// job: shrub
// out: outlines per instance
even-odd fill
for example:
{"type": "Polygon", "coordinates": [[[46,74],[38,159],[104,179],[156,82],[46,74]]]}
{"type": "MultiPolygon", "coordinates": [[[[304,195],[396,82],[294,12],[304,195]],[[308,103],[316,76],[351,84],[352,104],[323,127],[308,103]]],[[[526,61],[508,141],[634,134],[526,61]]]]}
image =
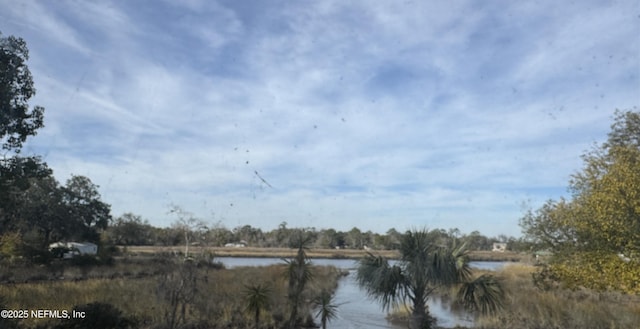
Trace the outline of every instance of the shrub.
{"type": "Polygon", "coordinates": [[[74,257],[70,259],[70,261],[72,265],[84,267],[87,266],[95,266],[100,264],[100,262],[95,256],[89,255],[79,255],[74,257]]]}
{"type": "Polygon", "coordinates": [[[107,303],[96,302],[74,307],[74,312],[83,312],[84,316],[70,319],[64,319],[53,329],[83,329],[87,328],[98,329],[126,329],[136,327],[134,321],[122,315],[122,312],[114,306],[107,303]]]}

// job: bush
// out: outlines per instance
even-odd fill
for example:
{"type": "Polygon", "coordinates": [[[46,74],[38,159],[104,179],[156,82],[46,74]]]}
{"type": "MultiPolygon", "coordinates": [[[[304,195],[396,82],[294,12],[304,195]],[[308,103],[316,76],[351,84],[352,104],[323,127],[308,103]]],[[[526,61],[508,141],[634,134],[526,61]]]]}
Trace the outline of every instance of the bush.
{"type": "Polygon", "coordinates": [[[77,266],[85,267],[86,266],[93,266],[100,265],[100,261],[94,256],[90,255],[79,255],[70,259],[71,264],[77,266]]]}
{"type": "Polygon", "coordinates": [[[22,255],[23,243],[22,239],[19,233],[14,232],[12,233],[7,233],[0,236],[0,259],[8,259],[10,260],[14,258],[22,255]]]}
{"type": "Polygon", "coordinates": [[[81,317],[62,320],[54,329],[84,329],[88,328],[97,329],[121,329],[136,328],[136,322],[122,315],[121,311],[113,305],[106,303],[95,302],[74,307],[74,312],[84,312],[84,317],[81,317]]]}
{"type": "MultiPolygon", "coordinates": [[[[0,328],[7,329],[12,329],[16,328],[17,329],[18,327],[17,321],[13,319],[6,319],[2,317],[0,317],[0,328]]],[[[5,306],[4,300],[1,295],[0,298],[0,310],[4,310],[9,308],[5,306]]]]}

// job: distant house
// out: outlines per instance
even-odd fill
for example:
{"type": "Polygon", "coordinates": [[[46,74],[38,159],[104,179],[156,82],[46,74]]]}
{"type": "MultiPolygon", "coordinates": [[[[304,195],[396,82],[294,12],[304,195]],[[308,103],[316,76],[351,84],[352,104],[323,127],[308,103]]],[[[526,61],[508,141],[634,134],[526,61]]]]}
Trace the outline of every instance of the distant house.
{"type": "Polygon", "coordinates": [[[240,241],[235,243],[228,243],[223,246],[225,247],[242,248],[246,247],[247,246],[247,242],[243,240],[240,241]]]}
{"type": "Polygon", "coordinates": [[[53,252],[57,250],[60,254],[62,258],[68,259],[80,255],[96,255],[99,247],[95,244],[87,242],[79,243],[81,242],[57,242],[49,245],[49,250],[53,252]]]}
{"type": "Polygon", "coordinates": [[[493,243],[493,246],[492,251],[495,252],[505,252],[507,247],[507,243],[493,243]]]}

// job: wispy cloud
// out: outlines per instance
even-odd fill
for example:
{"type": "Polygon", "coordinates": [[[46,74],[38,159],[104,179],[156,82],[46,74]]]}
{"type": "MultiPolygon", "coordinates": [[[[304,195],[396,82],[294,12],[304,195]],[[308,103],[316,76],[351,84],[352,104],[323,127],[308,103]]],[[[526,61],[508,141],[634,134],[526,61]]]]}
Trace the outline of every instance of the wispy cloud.
{"type": "Polygon", "coordinates": [[[561,3],[433,2],[377,3],[352,1],[292,2],[169,1],[143,5],[133,2],[26,2],[17,5],[0,2],[1,32],[25,37],[32,53],[30,64],[38,90],[37,103],[46,106],[46,127],[28,143],[28,151],[44,155],[61,181],[73,174],[87,175],[100,186],[104,200],[112,204],[115,215],[132,210],[158,225],[168,225],[167,204],[179,204],[208,220],[221,220],[227,226],[249,224],[269,229],[286,220],[290,226],[359,228],[381,231],[421,226],[478,230],[486,234],[518,234],[523,201],[535,207],[545,200],[565,195],[569,176],[581,167],[579,156],[594,142],[605,139],[613,110],[631,108],[640,104],[639,6],[634,1],[561,3]]]}

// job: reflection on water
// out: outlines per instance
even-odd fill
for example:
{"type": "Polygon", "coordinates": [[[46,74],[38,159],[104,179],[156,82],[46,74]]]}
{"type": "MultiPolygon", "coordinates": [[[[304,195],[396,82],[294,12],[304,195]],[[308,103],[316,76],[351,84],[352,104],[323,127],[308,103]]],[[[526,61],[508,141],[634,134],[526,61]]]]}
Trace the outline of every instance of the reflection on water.
{"type": "Polygon", "coordinates": [[[355,271],[351,270],[349,275],[341,279],[335,296],[335,303],[339,305],[339,317],[331,321],[331,325],[336,328],[388,328],[395,329],[406,328],[403,326],[394,326],[385,319],[386,313],[382,311],[380,304],[368,298],[365,292],[359,288],[355,279],[355,271]]]}
{"type": "MultiPolygon", "coordinates": [[[[339,305],[337,318],[331,321],[331,327],[350,329],[361,328],[374,328],[405,329],[405,326],[391,324],[386,319],[386,313],[382,309],[379,303],[368,298],[365,291],[359,288],[355,279],[356,260],[346,259],[312,259],[312,264],[321,266],[330,265],[340,269],[349,270],[349,275],[341,279],[335,295],[335,303],[339,305]]],[[[462,312],[451,310],[449,304],[436,297],[431,299],[428,304],[430,313],[437,318],[437,326],[448,328],[458,326],[472,326],[473,322],[470,316],[462,312]]],[[[231,268],[245,266],[265,266],[284,263],[281,258],[249,258],[227,257],[218,257],[214,260],[224,264],[226,268],[231,268]]],[[[496,270],[504,266],[505,262],[470,262],[471,267],[486,270],[496,270]]]]}

